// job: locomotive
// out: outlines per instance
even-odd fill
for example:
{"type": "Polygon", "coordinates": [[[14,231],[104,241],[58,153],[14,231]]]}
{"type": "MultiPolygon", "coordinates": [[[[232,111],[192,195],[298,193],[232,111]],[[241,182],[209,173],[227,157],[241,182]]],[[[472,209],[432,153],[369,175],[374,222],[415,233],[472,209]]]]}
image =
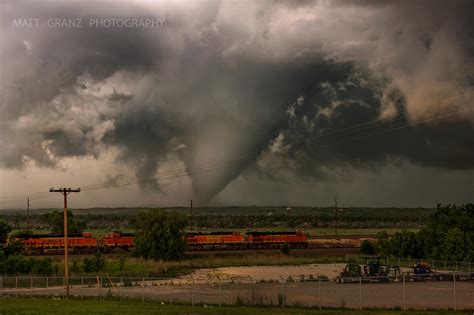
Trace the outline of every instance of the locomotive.
{"type": "MultiPolygon", "coordinates": [[[[308,248],[308,238],[300,231],[267,232],[263,231],[251,231],[244,234],[233,231],[222,231],[220,232],[187,232],[184,237],[187,245],[188,250],[194,251],[199,250],[233,250],[281,248],[285,243],[291,248],[308,248]]],[[[97,239],[89,231],[82,234],[70,234],[68,237],[68,246],[69,250],[76,254],[84,254],[100,252],[107,253],[117,248],[128,251],[134,247],[134,242],[135,238],[133,233],[113,232],[106,235],[101,239],[97,239]]],[[[24,245],[26,254],[32,255],[37,254],[57,253],[63,251],[64,247],[64,239],[62,235],[51,235],[38,234],[34,235],[17,235],[15,239],[20,240],[24,245]]]]}
{"type": "Polygon", "coordinates": [[[289,248],[308,248],[308,237],[300,231],[274,232],[255,231],[246,233],[246,238],[249,248],[256,249],[281,248],[284,244],[288,244],[289,248]]]}
{"type": "Polygon", "coordinates": [[[237,232],[189,232],[185,235],[187,246],[189,250],[200,250],[225,249],[246,249],[246,242],[244,236],[237,232]]]}
{"type": "MultiPolygon", "coordinates": [[[[55,235],[33,234],[31,235],[19,235],[14,238],[19,240],[23,243],[26,254],[32,255],[37,254],[52,253],[64,250],[64,239],[62,235],[55,235]]],[[[73,252],[78,254],[93,253],[97,252],[98,242],[96,238],[89,231],[82,234],[68,234],[68,247],[71,248],[73,252]]]]}

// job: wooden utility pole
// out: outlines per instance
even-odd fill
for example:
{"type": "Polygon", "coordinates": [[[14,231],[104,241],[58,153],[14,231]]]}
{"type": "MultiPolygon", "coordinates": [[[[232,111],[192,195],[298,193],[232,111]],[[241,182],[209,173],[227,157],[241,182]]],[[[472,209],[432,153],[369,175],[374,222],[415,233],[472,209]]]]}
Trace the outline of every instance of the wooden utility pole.
{"type": "Polygon", "coordinates": [[[59,192],[63,195],[64,199],[64,272],[65,282],[66,298],[70,297],[69,296],[68,267],[68,228],[67,213],[68,209],[67,202],[67,195],[72,192],[81,192],[80,188],[76,189],[66,188],[60,188],[58,189],[50,188],[50,192],[59,192]]]}
{"type": "Polygon", "coordinates": [[[338,210],[339,212],[337,205],[337,193],[335,196],[335,204],[334,208],[335,218],[335,234],[337,237],[338,233],[338,210]]]}
{"type": "Polygon", "coordinates": [[[192,232],[193,228],[193,203],[191,198],[190,205],[190,221],[189,226],[190,224],[190,229],[192,232]]]}
{"type": "Polygon", "coordinates": [[[30,200],[28,195],[27,202],[27,211],[26,226],[26,230],[28,230],[29,232],[30,226],[30,220],[29,216],[30,204],[30,200]]]}

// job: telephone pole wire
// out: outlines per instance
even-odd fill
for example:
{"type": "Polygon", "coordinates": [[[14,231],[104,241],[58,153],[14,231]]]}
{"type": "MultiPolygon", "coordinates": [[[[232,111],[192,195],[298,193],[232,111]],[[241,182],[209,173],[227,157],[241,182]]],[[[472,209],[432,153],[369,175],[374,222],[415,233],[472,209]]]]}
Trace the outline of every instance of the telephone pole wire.
{"type": "Polygon", "coordinates": [[[61,188],[57,189],[53,188],[50,188],[49,192],[58,192],[62,194],[64,198],[64,272],[65,282],[66,298],[70,297],[69,296],[69,284],[68,277],[69,279],[68,270],[68,228],[67,213],[68,209],[67,202],[67,195],[72,192],[79,192],[82,190],[79,188],[75,189],[67,188],[61,188]]]}

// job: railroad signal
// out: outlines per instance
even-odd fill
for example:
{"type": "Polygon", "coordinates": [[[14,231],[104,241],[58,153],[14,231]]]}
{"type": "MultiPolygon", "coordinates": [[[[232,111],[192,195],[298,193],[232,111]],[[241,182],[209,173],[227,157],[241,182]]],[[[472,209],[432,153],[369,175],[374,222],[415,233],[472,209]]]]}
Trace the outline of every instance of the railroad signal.
{"type": "Polygon", "coordinates": [[[66,298],[69,297],[69,293],[68,270],[68,238],[67,205],[67,195],[70,193],[75,192],[79,192],[82,190],[79,188],[75,189],[69,188],[61,188],[57,189],[53,188],[50,188],[49,192],[58,192],[62,194],[64,198],[64,270],[65,282],[66,298]]]}

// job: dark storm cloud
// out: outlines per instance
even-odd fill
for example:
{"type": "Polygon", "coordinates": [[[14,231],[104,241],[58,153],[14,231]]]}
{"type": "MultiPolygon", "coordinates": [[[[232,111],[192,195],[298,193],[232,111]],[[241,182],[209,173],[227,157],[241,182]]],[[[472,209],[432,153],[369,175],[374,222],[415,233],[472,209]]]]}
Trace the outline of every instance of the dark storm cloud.
{"type": "Polygon", "coordinates": [[[473,23],[468,16],[469,2],[434,3],[426,9],[424,3],[404,4],[364,2],[356,5],[337,1],[330,4],[308,1],[271,3],[263,1],[243,4],[210,2],[200,6],[192,4],[118,4],[113,7],[100,2],[94,9],[89,2],[84,4],[13,2],[5,4],[1,56],[2,63],[0,165],[7,168],[19,168],[30,160],[41,166],[54,167],[62,157],[94,155],[97,159],[107,147],[120,148],[118,160],[131,166],[139,179],[153,176],[162,162],[177,158],[184,162],[200,201],[208,202],[246,169],[274,176],[272,167],[286,168],[301,177],[323,178],[336,169],[373,169],[398,160],[445,169],[470,169],[474,167],[474,134],[472,113],[357,140],[352,139],[409,123],[413,119],[446,113],[460,108],[459,99],[473,103],[468,91],[472,89],[473,23]],[[167,18],[163,28],[131,29],[111,28],[51,29],[44,25],[39,28],[15,29],[8,22],[17,17],[58,18],[143,17],[156,16],[167,18]],[[202,173],[192,172],[202,166],[240,158],[249,152],[256,153],[239,163],[202,173]],[[325,137],[320,135],[379,118],[388,117],[376,123],[325,137]],[[457,94],[456,103],[441,101],[457,94]]]}

